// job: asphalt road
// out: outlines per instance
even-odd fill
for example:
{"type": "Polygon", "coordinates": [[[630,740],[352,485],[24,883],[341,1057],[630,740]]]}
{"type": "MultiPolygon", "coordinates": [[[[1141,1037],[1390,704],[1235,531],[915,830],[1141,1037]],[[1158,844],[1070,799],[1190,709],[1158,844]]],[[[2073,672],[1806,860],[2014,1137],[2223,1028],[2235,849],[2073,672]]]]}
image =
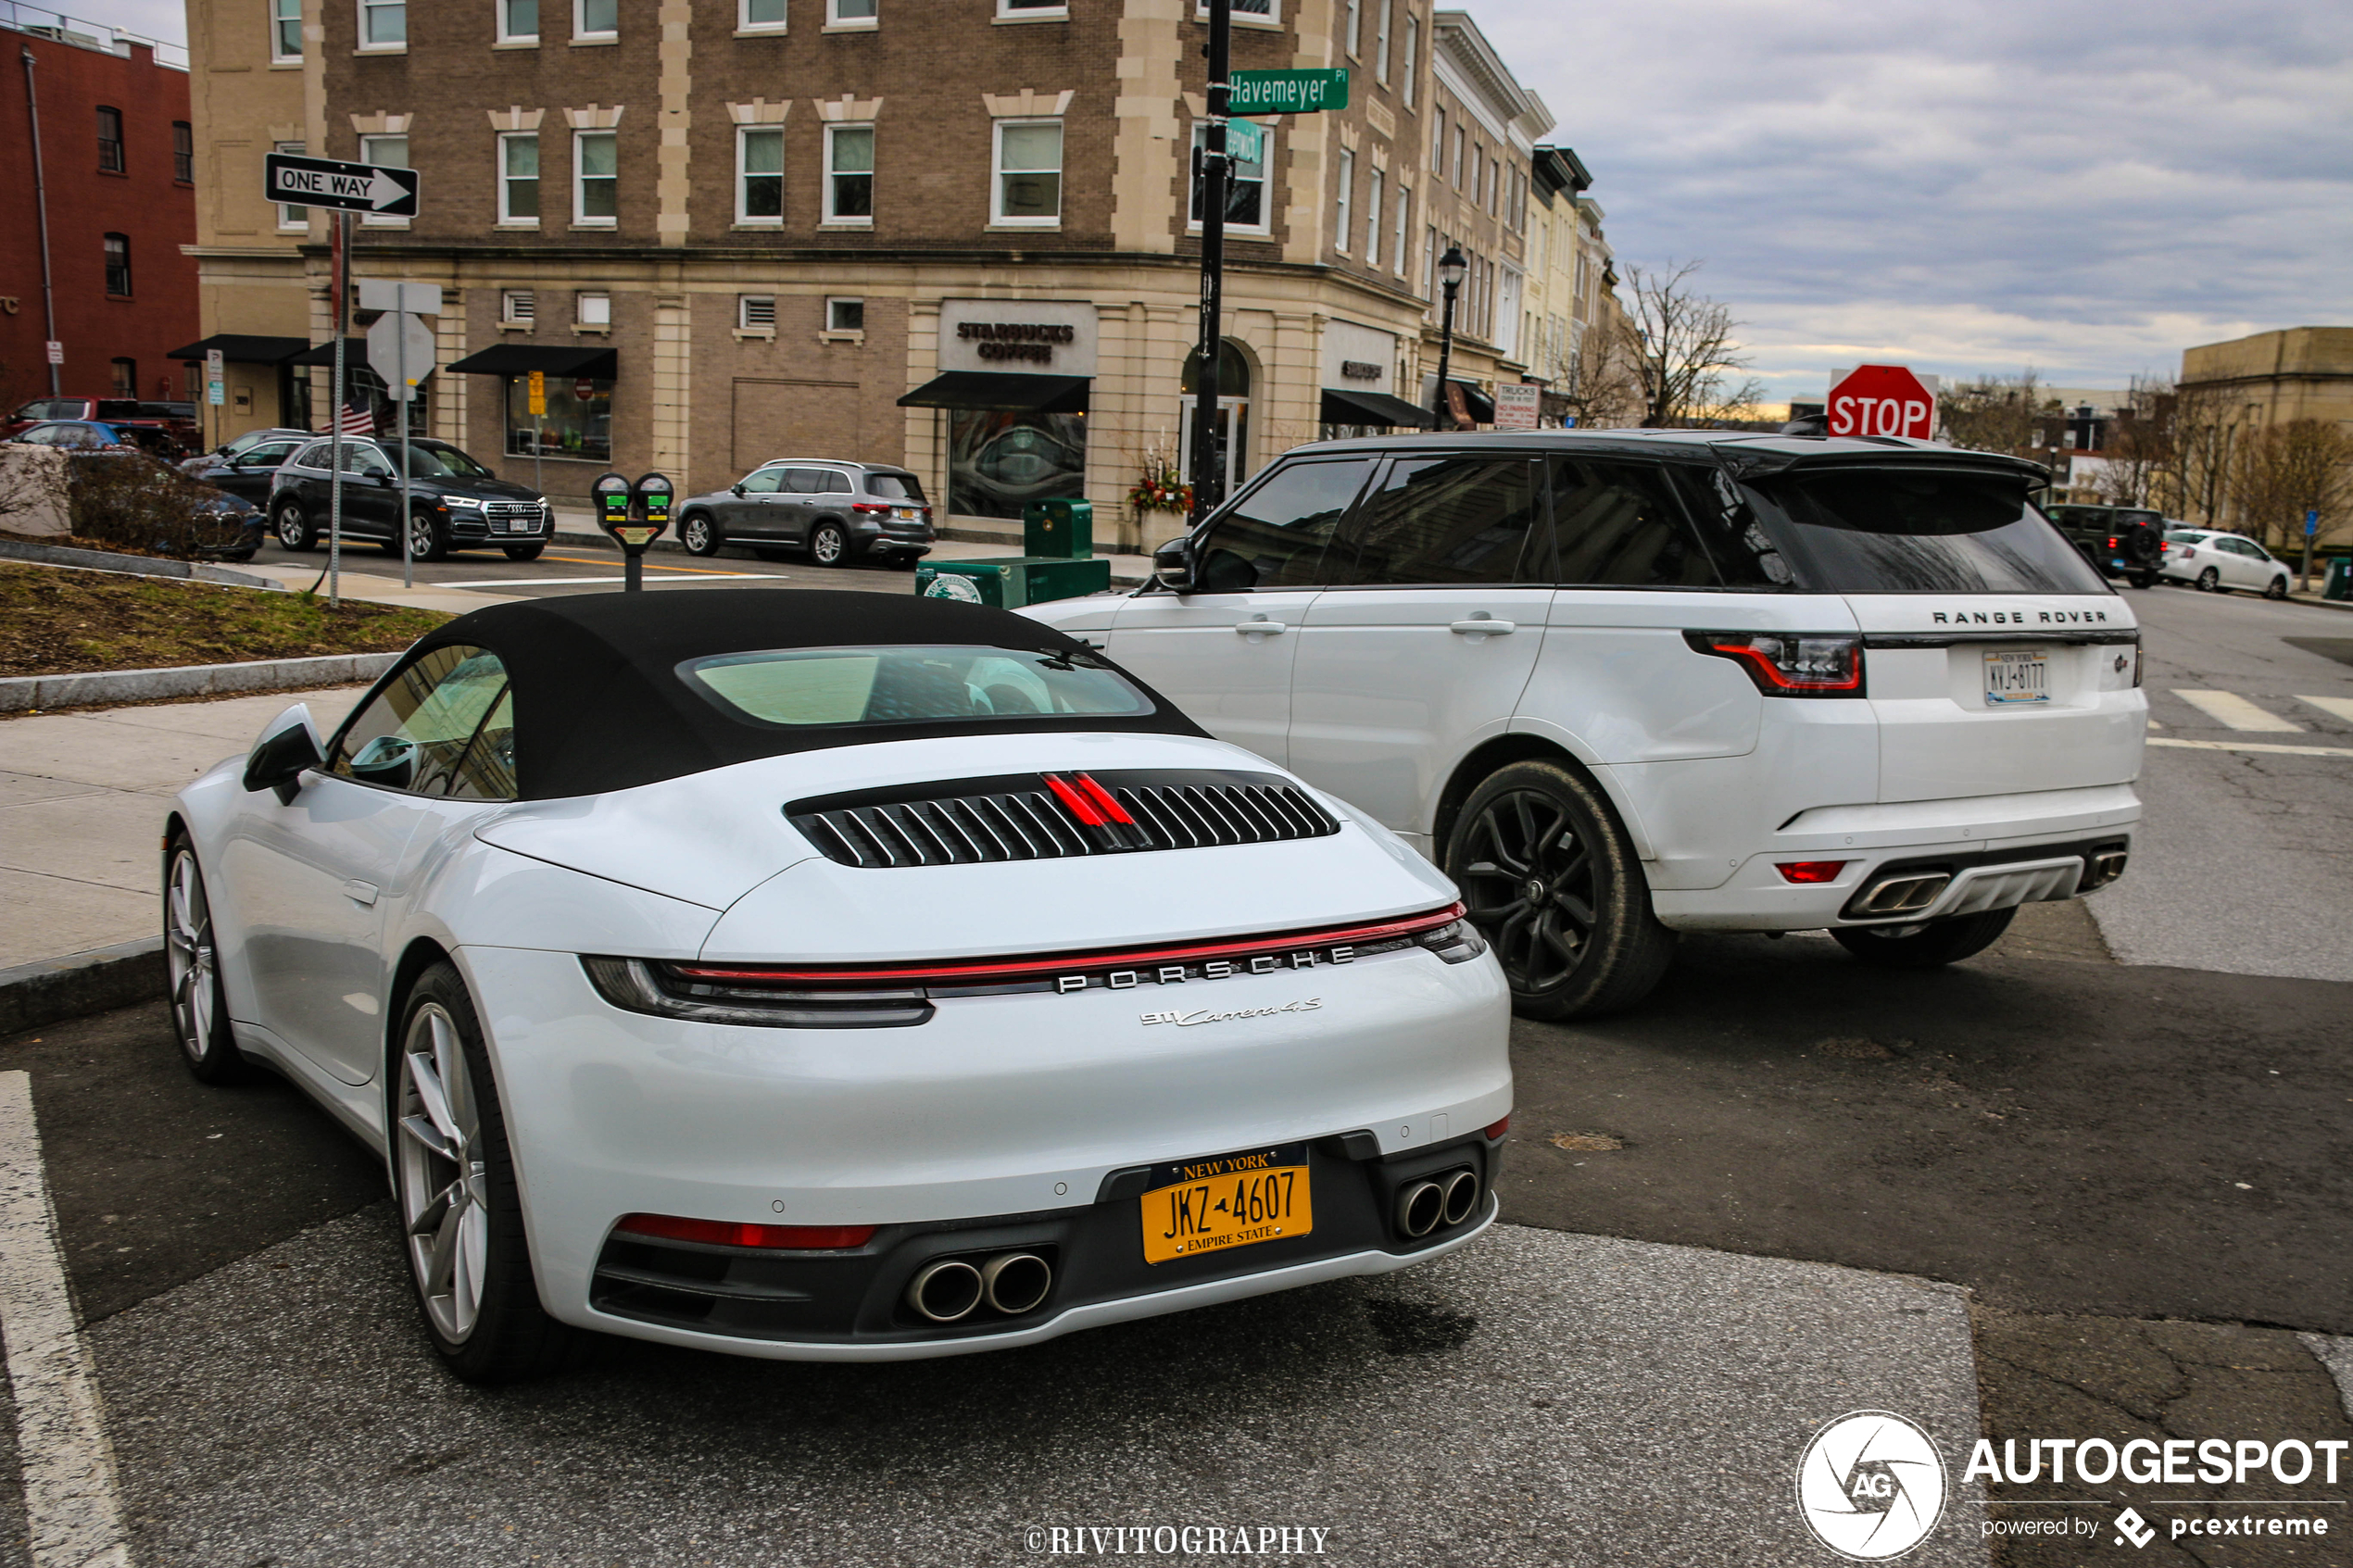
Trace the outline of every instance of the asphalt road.
{"type": "MultiPolygon", "coordinates": [[[[463,552],[438,562],[414,562],[412,568],[416,583],[533,596],[615,591],[622,586],[623,564],[618,550],[598,545],[550,544],[536,560],[512,562],[497,548],[463,552]]],[[[782,586],[911,593],[912,571],[876,563],[822,568],[795,552],[778,549],[766,558],[742,546],[725,546],[717,558],[695,558],[675,550],[651,550],[644,558],[644,580],[648,587],[683,588],[716,583],[733,586],[782,586]]],[[[341,559],[346,571],[398,579],[401,562],[371,543],[346,547],[341,559]]],[[[286,551],[272,539],[256,556],[257,564],[323,569],[328,561],[324,547],[305,553],[286,551]]]]}

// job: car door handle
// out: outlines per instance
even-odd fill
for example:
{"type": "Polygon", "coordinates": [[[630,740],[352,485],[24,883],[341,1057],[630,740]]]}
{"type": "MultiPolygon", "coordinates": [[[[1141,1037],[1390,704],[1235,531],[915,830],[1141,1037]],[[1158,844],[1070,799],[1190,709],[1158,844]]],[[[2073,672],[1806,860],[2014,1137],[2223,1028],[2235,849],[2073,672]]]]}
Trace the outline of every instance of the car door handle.
{"type": "Polygon", "coordinates": [[[1284,633],[1287,630],[1286,623],[1262,619],[1236,622],[1234,629],[1237,633],[1247,635],[1269,635],[1284,633]]]}
{"type": "Polygon", "coordinates": [[[1499,636],[1512,633],[1516,629],[1516,622],[1484,618],[1451,621],[1449,629],[1453,633],[1469,635],[1479,634],[1499,636]]]}
{"type": "Polygon", "coordinates": [[[377,884],[352,878],[343,884],[344,895],[362,906],[371,907],[376,901],[381,890],[377,884]]]}

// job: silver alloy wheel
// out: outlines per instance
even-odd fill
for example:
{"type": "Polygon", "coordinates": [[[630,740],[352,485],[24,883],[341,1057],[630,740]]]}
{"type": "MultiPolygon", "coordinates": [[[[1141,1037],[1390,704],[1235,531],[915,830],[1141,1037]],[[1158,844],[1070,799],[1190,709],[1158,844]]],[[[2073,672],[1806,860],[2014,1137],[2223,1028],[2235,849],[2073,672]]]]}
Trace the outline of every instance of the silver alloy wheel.
{"type": "Polygon", "coordinates": [[[411,559],[422,560],[428,558],[434,549],[434,523],[430,517],[419,513],[411,513],[409,523],[409,551],[411,559]]]}
{"type": "Polygon", "coordinates": [[[412,1019],[403,1046],[398,1096],[397,1161],[398,1194],[412,1273],[434,1326],[446,1342],[461,1345],[472,1332],[482,1308],[489,1224],[486,1171],[480,1155],[480,1127],[462,1036],[453,1017],[437,1002],[426,1001],[412,1019]]]}
{"type": "Polygon", "coordinates": [[[846,541],[839,527],[832,523],[820,523],[810,535],[810,552],[816,564],[830,566],[839,564],[846,552],[846,541]]]}
{"type": "Polygon", "coordinates": [[[289,503],[280,508],[276,515],[275,530],[278,540],[282,546],[290,550],[299,550],[307,546],[308,527],[301,511],[296,504],[289,503]]]}
{"type": "Polygon", "coordinates": [[[712,547],[711,523],[707,516],[698,513],[686,519],[683,532],[682,544],[687,552],[698,556],[711,553],[712,547]]]}
{"type": "Polygon", "coordinates": [[[183,847],[174,855],[168,885],[167,910],[167,960],[172,1012],[180,1041],[192,1059],[201,1064],[216,1026],[213,935],[202,877],[193,851],[183,847]]]}
{"type": "Polygon", "coordinates": [[[2220,587],[2219,573],[2216,569],[2210,567],[2204,570],[2196,580],[2196,586],[2199,591],[2209,592],[2218,591],[2220,587]]]}

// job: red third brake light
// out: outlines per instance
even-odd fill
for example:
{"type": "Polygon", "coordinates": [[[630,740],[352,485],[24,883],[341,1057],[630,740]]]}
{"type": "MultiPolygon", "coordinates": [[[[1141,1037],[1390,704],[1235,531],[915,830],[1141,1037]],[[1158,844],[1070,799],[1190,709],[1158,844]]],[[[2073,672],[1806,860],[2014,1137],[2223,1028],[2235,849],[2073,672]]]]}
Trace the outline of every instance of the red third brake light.
{"type": "Polygon", "coordinates": [[[621,1219],[615,1231],[637,1236],[714,1245],[779,1249],[828,1250],[854,1248],[864,1245],[878,1228],[873,1225],[830,1226],[774,1225],[698,1220],[635,1212],[621,1219]]]}
{"type": "Polygon", "coordinates": [[[1792,884],[1826,884],[1833,882],[1846,862],[1843,860],[1778,862],[1776,868],[1784,880],[1792,884]]]}

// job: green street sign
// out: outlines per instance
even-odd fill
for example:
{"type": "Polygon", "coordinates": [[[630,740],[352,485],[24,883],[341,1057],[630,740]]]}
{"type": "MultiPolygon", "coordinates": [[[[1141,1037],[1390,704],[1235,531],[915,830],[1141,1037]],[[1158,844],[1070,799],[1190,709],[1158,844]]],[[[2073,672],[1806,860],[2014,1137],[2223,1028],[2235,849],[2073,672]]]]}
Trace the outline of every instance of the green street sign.
{"type": "Polygon", "coordinates": [[[1227,151],[1237,162],[1263,165],[1265,132],[1260,127],[1246,120],[1230,119],[1227,128],[1227,151]]]}
{"type": "Polygon", "coordinates": [[[1343,109],[1349,105],[1349,72],[1343,68],[1230,71],[1229,114],[1295,114],[1343,109]]]}

